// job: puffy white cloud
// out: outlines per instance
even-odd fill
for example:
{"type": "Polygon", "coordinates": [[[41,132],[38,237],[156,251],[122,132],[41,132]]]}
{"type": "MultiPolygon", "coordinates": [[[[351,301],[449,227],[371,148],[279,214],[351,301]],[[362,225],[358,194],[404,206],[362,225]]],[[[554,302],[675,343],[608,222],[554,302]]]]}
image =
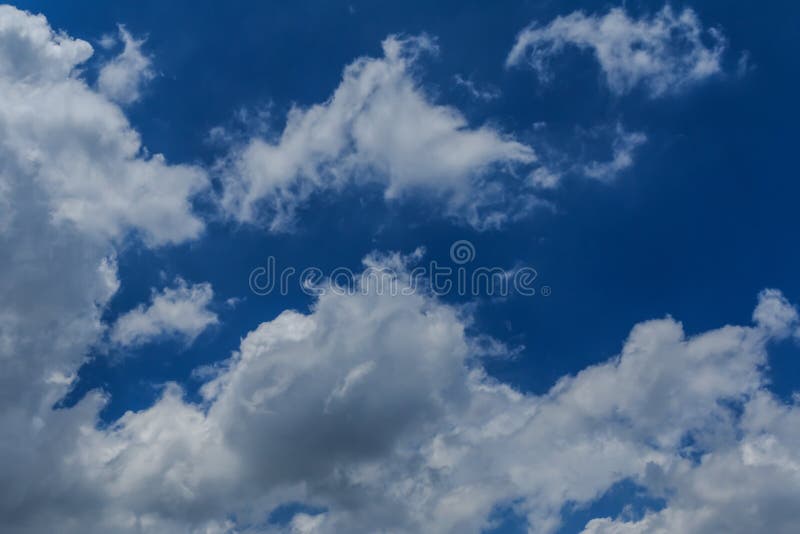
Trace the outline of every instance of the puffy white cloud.
{"type": "Polygon", "coordinates": [[[93,393],[68,410],[52,408],[69,390],[79,368],[105,331],[100,315],[118,287],[114,245],[135,231],[149,244],[175,243],[198,235],[204,224],[192,213],[188,195],[206,185],[205,173],[194,167],[168,165],[161,156],[148,156],[120,109],[85,84],[78,69],[93,53],[90,44],[53,31],[45,19],[5,5],[0,6],[0,237],[0,419],[0,531],[25,531],[23,518],[35,512],[40,523],[29,531],[81,529],[69,510],[95,507],[105,490],[84,477],[75,446],[94,425],[104,398],[93,393]]]}
{"type": "Polygon", "coordinates": [[[165,288],[162,292],[153,294],[149,306],[142,305],[120,316],[116,321],[110,333],[110,338],[113,343],[123,346],[140,345],[158,337],[166,335],[183,337],[189,344],[209,326],[219,323],[217,315],[208,309],[213,297],[213,290],[209,283],[189,285],[182,279],[178,278],[175,288],[165,288]]]}
{"type": "Polygon", "coordinates": [[[623,8],[614,8],[604,15],[588,15],[581,11],[558,17],[545,26],[534,24],[521,31],[507,59],[507,66],[515,66],[526,63],[536,70],[541,80],[547,80],[549,76],[549,61],[568,46],[592,51],[602,70],[609,88],[616,94],[625,94],[641,84],[653,98],[675,92],[720,72],[720,61],[725,48],[725,41],[720,31],[714,28],[705,30],[694,11],[688,7],[677,13],[668,4],[654,15],[631,18],[623,8]]]}
{"type": "Polygon", "coordinates": [[[774,336],[782,338],[789,336],[797,326],[798,320],[798,311],[788,301],[779,290],[773,289],[765,289],[759,295],[758,304],[753,313],[753,320],[763,328],[769,330],[774,336]]]}
{"type": "MultiPolygon", "coordinates": [[[[800,516],[795,504],[800,494],[800,455],[797,451],[800,444],[800,405],[784,405],[765,392],[759,392],[746,403],[740,427],[743,436],[738,440],[725,440],[703,456],[698,465],[678,464],[665,470],[653,469],[654,491],[669,496],[667,506],[662,510],[648,513],[637,522],[602,518],[591,521],[584,530],[588,534],[618,534],[690,532],[699,534],[769,532],[787,534],[795,532],[800,516]]],[[[644,479],[646,487],[650,481],[644,479]]]]}
{"type": "MultiPolygon", "coordinates": [[[[558,526],[564,505],[590,503],[618,481],[629,479],[668,502],[666,509],[648,513],[640,530],[655,531],[660,520],[665,531],[713,532],[714,526],[741,533],[754,530],[787,531],[797,518],[789,506],[768,517],[771,504],[800,496],[800,483],[789,470],[800,463],[797,451],[797,407],[779,404],[764,388],[765,349],[776,333],[766,325],[727,326],[687,338],[680,324],[669,317],[635,325],[619,356],[561,380],[544,395],[524,395],[485,375],[466,331],[468,316],[423,294],[383,294],[368,288],[348,295],[326,292],[307,315],[288,310],[245,336],[240,348],[202,388],[202,406],[185,402],[177,386],[168,386],[162,399],[147,410],[127,414],[107,430],[87,427],[71,446],[71,461],[104,493],[77,525],[98,524],[119,530],[197,532],[209,528],[267,532],[277,526],[252,527],[282,502],[303,502],[324,512],[297,515],[286,529],[315,532],[365,532],[383,529],[398,532],[481,531],[495,506],[511,503],[536,532],[551,532],[558,526]],[[769,478],[783,468],[781,490],[770,490],[769,478]],[[680,522],[668,523],[672,514],[682,514],[680,522]],[[741,509],[741,522],[728,514],[741,509]],[[741,505],[748,498],[757,504],[748,508],[741,505]]],[[[610,518],[590,522],[587,529],[636,529],[641,524],[610,518]]],[[[39,516],[16,511],[17,525],[47,525],[39,516]]],[[[371,258],[368,265],[397,264],[394,258],[371,258]]],[[[400,271],[399,285],[408,284],[408,275],[400,271]]]]}
{"type": "Polygon", "coordinates": [[[99,91],[110,100],[124,104],[130,104],[140,99],[142,86],[155,77],[150,58],[143,54],[141,50],[144,41],[135,39],[121,24],[118,29],[120,38],[124,45],[123,51],[117,56],[103,66],[100,71],[97,82],[99,91]]]}
{"type": "MultiPolygon", "coordinates": [[[[71,408],[53,408],[68,390],[86,356],[103,335],[102,311],[119,286],[113,243],[136,231],[153,245],[196,237],[203,224],[191,213],[188,195],[206,183],[203,172],[145,156],[137,136],[117,107],[86,86],[74,71],[92,50],[86,44],[52,32],[43,18],[0,6],[0,199],[7,207],[0,224],[0,448],[0,528],[9,533],[67,532],[269,532],[279,527],[263,523],[269,511],[286,502],[302,502],[325,512],[297,514],[286,528],[298,532],[431,532],[480,531],[495,506],[512,504],[538,533],[556,529],[565,503],[589,503],[618,481],[629,478],[668,504],[640,520],[598,519],[586,528],[616,531],[789,532],[798,522],[793,504],[800,497],[799,406],[780,403],[763,386],[768,343],[798,329],[797,311],[775,290],[762,292],[752,326],[728,326],[689,337],[671,317],[635,325],[619,356],[561,380],[545,395],[522,394],[486,375],[474,350],[479,344],[467,334],[469,315],[423,294],[325,293],[307,315],[289,310],[249,332],[234,355],[203,385],[201,403],[185,401],[179,386],[167,385],[160,400],[146,410],[128,413],[107,427],[96,424],[105,396],[93,392],[71,408]]],[[[177,301],[195,311],[211,290],[180,285],[159,295],[136,317],[153,315],[153,325],[171,322],[177,301]]],[[[389,41],[385,59],[362,60],[352,69],[354,81],[384,75],[407,57],[389,41]]],[[[494,139],[495,146],[516,146],[492,131],[458,130],[470,140],[494,139]]],[[[398,258],[371,258],[368,265],[398,265],[398,258]]],[[[366,84],[367,89],[381,95],[385,86],[366,84]]],[[[400,285],[408,283],[408,274],[399,268],[400,285]]],[[[334,98],[321,109],[337,109],[334,98]]]]}
{"type": "MultiPolygon", "coordinates": [[[[198,236],[204,225],[191,211],[190,197],[208,186],[204,170],[189,165],[168,165],[162,155],[149,155],[120,109],[77,77],[76,68],[93,53],[90,44],[52,31],[43,17],[31,15],[9,6],[0,6],[0,130],[3,134],[0,149],[0,191],[7,191],[6,198],[15,194],[10,189],[28,187],[29,194],[41,196],[36,200],[48,203],[54,223],[73,223],[80,232],[90,233],[99,238],[120,238],[133,229],[149,244],[175,243],[198,236]]],[[[11,212],[20,208],[11,204],[11,212]]],[[[13,215],[5,213],[3,220],[13,215]]]]}
{"type": "Polygon", "coordinates": [[[0,57],[0,76],[5,80],[27,81],[32,82],[61,81],[71,75],[75,66],[87,60],[92,54],[92,47],[84,41],[73,39],[65,35],[54,33],[49,26],[45,17],[41,15],[34,16],[7,5],[0,5],[0,46],[2,50],[0,57]]]}
{"type": "Polygon", "coordinates": [[[488,126],[471,128],[463,115],[455,108],[433,104],[414,78],[412,71],[419,54],[435,51],[433,42],[425,36],[414,38],[389,37],[383,43],[384,56],[380,58],[361,57],[346,67],[340,85],[326,102],[306,108],[295,107],[290,111],[285,128],[275,141],[255,137],[234,153],[226,169],[224,208],[240,220],[251,221],[265,214],[273,230],[286,227],[298,205],[315,192],[333,192],[346,185],[373,181],[383,184],[386,199],[397,199],[412,194],[428,195],[443,206],[447,215],[465,220],[477,226],[495,226],[514,216],[514,212],[536,202],[530,194],[519,194],[519,182],[513,175],[514,167],[535,161],[535,154],[531,148],[488,126]]]}

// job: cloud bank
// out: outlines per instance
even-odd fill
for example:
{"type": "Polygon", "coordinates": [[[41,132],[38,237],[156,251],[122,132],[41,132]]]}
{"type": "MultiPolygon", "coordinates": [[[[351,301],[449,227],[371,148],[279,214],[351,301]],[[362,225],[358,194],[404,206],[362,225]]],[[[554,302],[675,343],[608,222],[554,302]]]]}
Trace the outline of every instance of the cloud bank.
{"type": "Polygon", "coordinates": [[[0,385],[0,503],[3,532],[30,530],[24,526],[30,513],[40,515],[35,530],[81,529],[69,510],[91,505],[103,489],[87,484],[84,475],[65,468],[81,462],[69,456],[85,429],[93,428],[102,396],[94,393],[70,409],[56,410],[52,408],[69,390],[80,367],[105,330],[101,317],[106,305],[119,287],[115,258],[116,246],[135,235],[146,245],[160,246],[196,238],[205,226],[191,210],[191,196],[207,186],[206,172],[189,165],[171,165],[158,155],[149,155],[120,109],[81,79],[79,68],[94,52],[88,43],[53,31],[45,19],[4,5],[0,7],[0,248],[0,385]]]}
{"type": "MultiPolygon", "coordinates": [[[[149,155],[117,104],[85,83],[77,70],[93,53],[89,44],[52,31],[44,18],[0,5],[0,273],[0,523],[5,533],[205,532],[473,532],[489,526],[496,507],[512,507],[535,532],[554,532],[565,506],[588,504],[624,479],[666,503],[637,517],[595,518],[586,525],[586,532],[792,532],[800,519],[795,504],[800,497],[800,408],[771,395],[764,372],[770,344],[798,334],[798,311],[777,289],[761,292],[751,325],[727,326],[687,337],[680,322],[668,317],[636,324],[616,357],[559,380],[545,395],[526,394],[488,376],[469,332],[470,314],[422,293],[391,296],[368,290],[345,295],[327,291],[307,314],[287,310],[247,334],[236,351],[204,382],[199,402],[187,401],[180,387],[171,383],[154,405],[101,427],[97,418],[108,396],[94,391],[71,408],[54,408],[72,386],[79,368],[106,330],[101,314],[119,287],[115,257],[117,245],[135,235],[152,248],[195,239],[205,227],[191,208],[191,197],[208,187],[204,170],[149,155]],[[283,526],[267,521],[270,511],[292,501],[309,506],[283,526]]],[[[457,111],[430,103],[408,73],[414,58],[431,43],[388,39],[381,59],[362,58],[346,70],[342,83],[328,103],[293,112],[277,144],[254,139],[230,162],[244,173],[244,181],[227,183],[225,204],[239,219],[253,218],[258,201],[272,207],[276,224],[312,191],[334,191],[347,181],[337,170],[358,169],[362,180],[378,180],[370,172],[380,168],[387,197],[394,199],[418,188],[434,191],[451,212],[485,224],[494,202],[504,205],[508,185],[496,183],[490,168],[508,171],[534,161],[530,148],[487,127],[471,128],[457,111]]],[[[118,320],[110,335],[121,344],[138,343],[167,331],[192,337],[211,322],[211,286],[178,283],[118,320]]],[[[375,256],[367,265],[399,264],[400,258],[375,256]]],[[[398,284],[409,284],[408,274],[400,268],[398,284]]]]}
{"type": "MultiPolygon", "coordinates": [[[[797,329],[797,312],[777,290],[762,292],[752,326],[728,326],[687,337],[680,323],[670,318],[643,322],[634,327],[618,356],[560,380],[544,395],[523,394],[486,375],[467,331],[469,316],[424,294],[385,295],[371,289],[366,277],[364,290],[348,295],[325,292],[308,315],[288,310],[246,335],[238,351],[203,385],[201,404],[188,403],[177,385],[170,385],[151,409],[128,413],[107,429],[96,428],[92,421],[103,400],[95,394],[74,409],[55,412],[61,419],[58,453],[52,451],[50,484],[1,500],[10,532],[37,532],[56,521],[68,532],[269,532],[273,531],[364,532],[386,529],[396,532],[476,532],[491,525],[491,512],[498,506],[512,506],[536,532],[552,532],[559,526],[563,507],[589,503],[620,481],[631,480],[646,493],[666,499],[666,506],[632,522],[622,518],[599,518],[588,523],[586,532],[748,532],[765,528],[772,532],[789,532],[798,519],[794,506],[779,506],[800,497],[795,419],[800,416],[797,406],[782,404],[766,390],[767,345],[797,329]],[[270,511],[288,502],[301,502],[320,513],[299,513],[285,526],[263,522],[270,511]]],[[[370,258],[370,266],[397,264],[397,257],[370,258]]],[[[398,273],[400,286],[410,283],[407,272],[398,273]]],[[[49,432],[54,414],[37,431],[49,432]]]]}

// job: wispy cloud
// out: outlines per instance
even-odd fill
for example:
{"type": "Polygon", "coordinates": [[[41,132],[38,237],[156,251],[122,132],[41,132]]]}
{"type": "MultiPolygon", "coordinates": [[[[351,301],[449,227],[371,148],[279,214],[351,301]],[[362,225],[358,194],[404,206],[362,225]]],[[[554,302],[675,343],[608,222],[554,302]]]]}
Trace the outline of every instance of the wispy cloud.
{"type": "Polygon", "coordinates": [[[725,38],[717,28],[704,28],[695,12],[689,7],[677,13],[668,5],[654,15],[633,18],[622,8],[615,8],[603,15],[588,15],[581,11],[558,17],[545,26],[534,23],[520,32],[506,62],[509,67],[526,64],[535,69],[540,79],[546,82],[551,76],[550,65],[552,58],[569,46],[592,51],[599,64],[609,88],[616,94],[626,94],[638,86],[643,86],[653,98],[674,93],[721,71],[721,58],[725,48],[725,38]]]}

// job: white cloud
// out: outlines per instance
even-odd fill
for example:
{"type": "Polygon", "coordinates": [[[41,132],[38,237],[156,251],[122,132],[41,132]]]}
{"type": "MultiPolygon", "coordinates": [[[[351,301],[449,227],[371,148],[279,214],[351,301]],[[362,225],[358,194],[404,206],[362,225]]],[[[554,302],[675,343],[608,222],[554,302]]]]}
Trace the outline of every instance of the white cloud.
{"type": "Polygon", "coordinates": [[[207,309],[213,298],[213,291],[211,285],[207,283],[189,285],[179,277],[174,288],[166,288],[160,293],[154,293],[148,306],[142,305],[120,316],[116,321],[110,333],[111,342],[123,346],[140,345],[160,336],[180,336],[190,343],[209,326],[218,323],[217,315],[207,309]]]}
{"type": "Polygon", "coordinates": [[[545,189],[552,189],[557,187],[560,183],[562,178],[562,174],[547,167],[542,166],[534,170],[529,176],[529,180],[532,185],[545,189]]]}
{"type": "MultiPolygon", "coordinates": [[[[109,99],[122,104],[130,104],[140,99],[142,86],[154,78],[155,74],[150,58],[143,54],[141,50],[144,41],[135,39],[121,24],[118,29],[120,38],[124,45],[124,51],[101,67],[97,82],[99,91],[109,99]]],[[[101,46],[108,46],[108,41],[105,37],[101,42],[101,46]]]]}
{"type": "Polygon", "coordinates": [[[491,86],[479,87],[472,79],[466,78],[459,74],[457,74],[454,78],[456,85],[463,88],[473,99],[483,101],[489,101],[497,99],[501,96],[499,89],[491,86]]]}
{"type": "Polygon", "coordinates": [[[44,16],[34,16],[7,5],[1,5],[0,10],[0,46],[2,50],[0,57],[0,77],[5,80],[28,82],[60,81],[71,76],[75,66],[87,60],[92,54],[92,47],[84,41],[73,39],[63,35],[53,33],[44,16]]]}
{"type": "Polygon", "coordinates": [[[93,484],[82,471],[75,444],[94,427],[104,397],[94,392],[70,409],[52,409],[71,387],[79,369],[103,335],[102,312],[119,286],[114,247],[131,233],[138,233],[148,244],[159,245],[197,237],[204,224],[192,213],[188,195],[206,186],[206,174],[194,167],[169,165],[159,156],[149,157],[120,109],[88,86],[80,76],[79,66],[93,54],[90,44],[51,30],[45,18],[0,5],[0,227],[0,410],[0,481],[0,531],[21,532],[29,511],[35,513],[41,523],[31,531],[81,528],[66,510],[96,505],[104,489],[93,484]]]}
{"type": "Polygon", "coordinates": [[[54,222],[74,224],[79,231],[92,234],[99,238],[119,238],[134,229],[150,244],[173,243],[197,237],[204,225],[191,211],[190,197],[208,186],[205,171],[193,166],[168,164],[162,155],[149,155],[120,109],[80,79],[75,69],[93,53],[90,44],[52,31],[43,17],[30,15],[9,6],[0,6],[0,115],[3,140],[0,151],[0,191],[21,188],[39,191],[41,201],[48,202],[54,222]]]}
{"type": "Polygon", "coordinates": [[[759,295],[758,304],[753,313],[753,320],[763,328],[769,331],[776,337],[781,338],[789,336],[797,326],[798,320],[798,312],[788,301],[779,290],[773,289],[765,289],[759,295]]]}
{"type": "Polygon", "coordinates": [[[480,226],[496,226],[513,216],[512,205],[519,209],[536,201],[532,197],[506,187],[518,181],[512,176],[515,167],[535,161],[534,150],[488,126],[471,128],[463,115],[455,108],[433,104],[413,77],[412,70],[419,55],[436,50],[431,40],[423,36],[415,38],[390,37],[383,41],[383,58],[360,57],[345,69],[340,85],[326,102],[306,108],[295,107],[290,111],[285,128],[275,142],[255,137],[234,154],[226,169],[224,208],[240,220],[251,221],[265,214],[273,230],[281,229],[290,224],[294,210],[315,192],[333,192],[346,185],[373,181],[383,184],[385,197],[391,200],[414,194],[424,195],[443,205],[445,214],[480,226]]]}
{"type": "Polygon", "coordinates": [[[648,513],[639,521],[604,518],[592,520],[584,531],[588,534],[621,534],[689,532],[700,534],[765,532],[789,534],[795,531],[800,516],[795,505],[800,494],[800,456],[797,451],[800,444],[800,405],[784,405],[765,392],[758,392],[745,406],[745,412],[740,422],[741,439],[723,441],[715,450],[704,455],[698,465],[678,464],[664,470],[652,469],[651,478],[657,481],[656,490],[670,495],[667,507],[662,510],[648,513]]]}
{"type": "Polygon", "coordinates": [[[605,182],[613,181],[619,173],[631,167],[634,163],[633,154],[636,149],[647,141],[646,135],[640,132],[628,132],[618,123],[616,127],[615,136],[612,146],[613,153],[611,161],[593,161],[582,166],[582,173],[586,176],[605,182]]]}
{"type": "MultiPolygon", "coordinates": [[[[667,509],[648,513],[643,531],[656,531],[657,521],[672,521],[667,515],[681,513],[681,522],[667,523],[664,531],[788,531],[798,518],[789,506],[772,515],[770,479],[782,470],[780,493],[785,502],[800,495],[800,483],[791,466],[800,465],[794,419],[800,417],[797,407],[782,405],[764,389],[763,369],[774,330],[761,322],[752,327],[730,326],[688,337],[671,317],[635,325],[619,356],[562,379],[545,395],[524,395],[486,376],[475,357],[462,312],[419,294],[384,295],[370,291],[346,295],[327,292],[307,315],[288,310],[247,335],[231,359],[216,369],[204,386],[202,407],[183,401],[178,386],[169,386],[154,407],[126,415],[107,430],[87,428],[65,448],[82,475],[70,471],[60,476],[85,476],[107,496],[96,498],[89,516],[74,519],[84,533],[89,523],[100,529],[185,532],[222,527],[233,516],[244,530],[282,503],[299,501],[326,511],[319,515],[298,515],[289,527],[317,532],[365,531],[428,532],[481,531],[495,506],[512,502],[536,532],[552,532],[559,524],[563,505],[590,503],[618,481],[630,479],[655,496],[667,498],[667,509]],[[690,460],[694,452],[703,453],[700,464],[690,460]]],[[[640,528],[613,518],[590,523],[588,528],[640,528]]],[[[31,528],[47,524],[51,515],[15,515],[31,528]]],[[[369,262],[397,262],[394,256],[369,262]]],[[[400,272],[400,284],[408,283],[408,275],[400,272]]],[[[788,308],[772,315],[789,316],[788,308]]]]}
{"type": "MultiPolygon", "coordinates": [[[[106,397],[94,391],[72,408],[52,409],[68,390],[86,356],[103,335],[102,310],[119,286],[113,243],[137,231],[152,245],[191,239],[203,226],[191,212],[188,195],[205,184],[203,172],[145,156],[138,138],[118,108],[86,86],[73,70],[92,53],[88,44],[52,33],[44,19],[0,6],[0,193],[7,211],[0,225],[0,436],[0,526],[4,532],[124,533],[272,531],[263,520],[279,504],[300,501],[327,511],[296,516],[288,527],[298,532],[427,532],[480,531],[496,504],[512,504],[539,533],[556,529],[564,503],[589,503],[618,481],[629,478],[668,504],[637,522],[611,517],[588,526],[619,531],[792,532],[799,519],[794,504],[800,497],[800,407],[779,402],[764,388],[768,344],[797,330],[797,310],[774,289],[761,294],[752,326],[727,326],[690,337],[670,318],[636,324],[618,356],[561,380],[545,395],[523,394],[487,376],[481,369],[465,313],[422,294],[324,294],[307,315],[288,310],[249,333],[227,363],[209,368],[199,405],[185,400],[178,386],[168,385],[158,403],[103,427],[96,424],[106,397]]],[[[162,296],[166,302],[201,302],[211,292],[185,286],[173,300],[160,293],[140,315],[148,315],[162,296]]],[[[384,60],[363,60],[355,71],[377,76],[390,67],[391,46],[384,60]]]]}
{"type": "Polygon", "coordinates": [[[725,48],[725,41],[720,31],[714,28],[704,29],[695,12],[688,7],[677,14],[668,4],[654,15],[631,18],[623,8],[614,8],[604,15],[588,15],[580,11],[558,17],[545,26],[531,25],[520,33],[507,59],[507,66],[516,66],[526,63],[535,69],[542,80],[548,80],[550,59],[568,46],[591,50],[600,65],[609,88],[616,94],[625,94],[641,84],[653,98],[676,92],[720,72],[721,57],[725,48]]]}

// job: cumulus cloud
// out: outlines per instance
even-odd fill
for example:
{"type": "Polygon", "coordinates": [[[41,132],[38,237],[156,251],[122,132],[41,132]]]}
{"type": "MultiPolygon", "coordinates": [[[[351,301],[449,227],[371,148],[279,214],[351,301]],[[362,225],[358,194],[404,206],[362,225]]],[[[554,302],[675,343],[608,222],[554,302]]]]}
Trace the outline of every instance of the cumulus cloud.
{"type": "Polygon", "coordinates": [[[385,198],[392,201],[413,194],[429,196],[442,206],[446,214],[466,221],[478,227],[499,225],[536,201],[531,195],[520,194],[514,168],[535,161],[533,149],[488,126],[471,127],[465,117],[454,108],[433,103],[413,77],[413,69],[420,54],[436,52],[434,43],[428,37],[402,38],[391,36],[383,42],[383,58],[361,57],[346,67],[340,85],[326,102],[306,108],[295,107],[289,113],[285,127],[276,140],[254,138],[236,151],[227,164],[223,208],[241,221],[251,221],[261,216],[267,218],[273,230],[285,229],[297,207],[316,192],[334,192],[345,185],[376,182],[383,185],[385,198]]]}
{"type": "MultiPolygon", "coordinates": [[[[199,401],[191,403],[177,385],[169,384],[155,404],[103,426],[96,424],[107,395],[93,391],[73,407],[56,409],[92,346],[103,337],[102,312],[119,285],[113,244],[136,231],[152,246],[191,239],[203,226],[191,212],[188,195],[206,182],[203,172],[148,157],[118,107],[88,87],[74,70],[92,52],[88,44],[51,31],[44,18],[0,6],[0,199],[9,208],[0,223],[0,428],[0,528],[9,533],[267,532],[285,529],[264,521],[272,509],[293,501],[308,505],[286,528],[299,532],[478,532],[498,505],[512,505],[535,532],[553,532],[565,505],[590,503],[620,480],[631,480],[649,494],[662,497],[667,505],[636,520],[600,517],[586,526],[590,532],[791,532],[800,519],[795,504],[800,497],[800,407],[777,400],[764,386],[768,344],[798,330],[798,310],[775,289],[761,293],[751,326],[726,326],[689,337],[672,317],[636,324],[617,356],[558,381],[547,394],[522,394],[483,371],[467,313],[423,293],[325,292],[307,314],[288,310],[248,333],[230,359],[207,370],[199,401]]],[[[211,287],[178,284],[133,313],[132,331],[146,332],[181,323],[174,312],[188,309],[207,319],[195,304],[210,298],[211,287]]],[[[392,46],[384,60],[362,60],[360,68],[378,77],[389,68],[392,46]]],[[[367,266],[399,265],[400,259],[374,256],[367,266]]],[[[396,270],[400,286],[412,283],[402,267],[396,270]]]]}
{"type": "Polygon", "coordinates": [[[204,225],[192,212],[190,197],[208,186],[205,171],[193,166],[168,164],[161,154],[149,155],[120,109],[103,95],[91,89],[78,75],[75,69],[92,55],[92,47],[87,43],[52,31],[44,17],[34,16],[9,6],[0,6],[0,124],[3,138],[0,150],[0,191],[25,188],[38,190],[49,206],[53,222],[74,224],[79,231],[92,234],[99,238],[120,238],[132,229],[150,244],[172,243],[198,237],[204,225]]]}
{"type": "Polygon", "coordinates": [[[676,92],[720,72],[722,55],[725,48],[725,40],[720,31],[714,28],[705,29],[694,11],[688,7],[678,13],[668,5],[653,15],[633,18],[622,8],[614,8],[604,15],[588,15],[581,11],[558,17],[543,27],[535,23],[520,32],[506,62],[509,67],[527,64],[535,69],[541,80],[547,80],[550,75],[549,64],[552,58],[569,46],[592,51],[602,70],[609,88],[616,94],[626,94],[638,86],[644,87],[653,98],[676,92]]]}
{"type": "MultiPolygon", "coordinates": [[[[118,29],[124,48],[120,54],[105,64],[100,70],[97,82],[98,88],[101,93],[111,100],[123,104],[130,104],[140,99],[143,85],[155,77],[150,58],[143,54],[141,48],[145,41],[135,39],[121,24],[118,29]]],[[[107,41],[103,40],[100,45],[106,45],[107,41]]]]}
{"type": "Polygon", "coordinates": [[[165,288],[162,292],[153,294],[149,306],[142,305],[120,316],[116,321],[110,333],[110,338],[113,343],[123,346],[141,345],[155,338],[163,336],[178,336],[184,338],[186,342],[191,342],[208,327],[218,322],[217,314],[207,309],[213,298],[213,290],[209,283],[188,285],[183,279],[178,278],[175,288],[165,288]]]}
{"type": "Polygon", "coordinates": [[[670,493],[668,504],[663,510],[647,512],[641,520],[627,521],[622,519],[600,518],[591,521],[585,528],[585,534],[625,534],[690,532],[699,534],[764,532],[787,534],[793,532],[800,517],[794,504],[797,500],[800,483],[800,455],[796,454],[800,441],[800,405],[785,405],[763,391],[755,394],[747,403],[739,425],[742,435],[741,439],[724,441],[713,451],[705,453],[697,466],[678,465],[662,470],[654,468],[650,478],[659,480],[655,491],[670,493]]]}
{"type": "MultiPolygon", "coordinates": [[[[56,479],[98,490],[84,497],[92,506],[70,508],[76,531],[265,532],[281,529],[275,524],[254,528],[273,508],[297,501],[320,513],[298,513],[286,528],[311,532],[427,532],[481,531],[496,506],[511,503],[535,532],[552,532],[559,526],[563,506],[590,503],[619,481],[630,480],[649,493],[667,500],[665,509],[649,511],[639,523],[619,518],[600,518],[586,525],[589,531],[659,531],[715,532],[788,531],[798,519],[794,506],[775,509],[774,502],[790,502],[800,496],[800,481],[788,467],[800,464],[794,420],[800,413],[795,406],[781,404],[765,388],[766,347],[776,332],[761,321],[752,326],[727,326],[689,337],[673,318],[636,324],[618,356],[558,381],[546,395],[522,394],[485,374],[468,333],[465,313],[423,294],[402,291],[393,296],[375,291],[364,278],[365,290],[345,295],[326,291],[307,315],[288,310],[246,335],[238,351],[206,379],[200,405],[183,400],[181,389],[171,384],[152,408],[128,414],[106,429],[88,427],[61,440],[68,461],[57,465],[56,479]],[[767,491],[781,469],[781,489],[767,491]],[[777,490],[784,501],[772,501],[777,490]]],[[[6,509],[11,532],[41,529],[55,519],[70,498],[51,485],[48,504],[28,500],[6,509]]],[[[773,314],[788,318],[793,307],[781,297],[773,314]]],[[[398,262],[394,257],[368,259],[369,266],[398,262]]],[[[402,269],[397,275],[401,288],[411,281],[402,269]]]]}
{"type": "Polygon", "coordinates": [[[69,456],[85,430],[94,426],[103,395],[91,394],[71,409],[53,410],[53,406],[67,393],[91,349],[103,337],[102,311],[119,287],[115,255],[116,245],[132,233],[140,235],[145,244],[160,245],[194,238],[203,230],[203,224],[191,211],[190,195],[206,186],[206,174],[193,166],[170,165],[160,156],[149,156],[119,108],[87,85],[78,69],[93,54],[90,44],[51,29],[46,19],[5,5],[0,6],[0,248],[0,426],[0,481],[0,531],[20,531],[19,520],[34,510],[43,523],[34,531],[78,528],[65,510],[92,505],[103,490],[64,466],[80,464],[69,456]]]}

